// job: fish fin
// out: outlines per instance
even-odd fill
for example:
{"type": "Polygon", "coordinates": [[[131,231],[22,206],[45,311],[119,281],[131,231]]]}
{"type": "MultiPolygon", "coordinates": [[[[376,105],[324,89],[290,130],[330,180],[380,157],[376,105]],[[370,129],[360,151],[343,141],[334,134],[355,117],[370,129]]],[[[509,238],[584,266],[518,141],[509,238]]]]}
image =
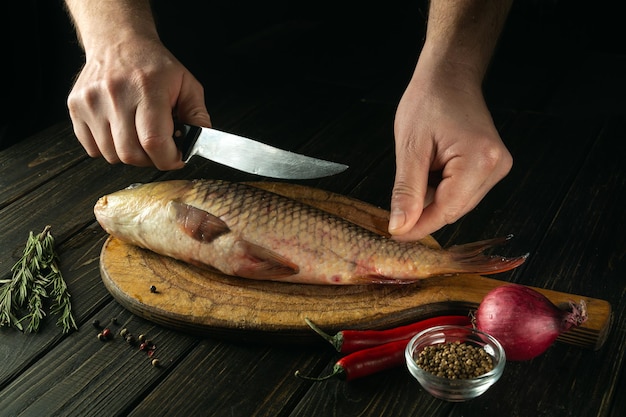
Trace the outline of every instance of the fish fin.
{"type": "Polygon", "coordinates": [[[457,270],[452,273],[468,273],[493,274],[507,271],[515,268],[523,264],[529,255],[528,253],[521,256],[510,258],[499,256],[489,256],[483,255],[484,251],[493,247],[505,243],[512,238],[512,234],[505,237],[491,239],[460,245],[453,246],[447,249],[457,270]]]}
{"type": "Polygon", "coordinates": [[[235,274],[244,278],[259,279],[276,279],[294,275],[299,272],[299,267],[295,264],[283,256],[271,250],[244,240],[240,240],[235,243],[237,250],[241,252],[239,267],[235,267],[235,274]]]}
{"type": "Polygon", "coordinates": [[[171,206],[174,211],[174,215],[175,219],[181,228],[186,234],[195,239],[204,242],[211,242],[220,236],[231,231],[226,223],[217,217],[203,210],[187,204],[177,201],[171,201],[171,206]]]}

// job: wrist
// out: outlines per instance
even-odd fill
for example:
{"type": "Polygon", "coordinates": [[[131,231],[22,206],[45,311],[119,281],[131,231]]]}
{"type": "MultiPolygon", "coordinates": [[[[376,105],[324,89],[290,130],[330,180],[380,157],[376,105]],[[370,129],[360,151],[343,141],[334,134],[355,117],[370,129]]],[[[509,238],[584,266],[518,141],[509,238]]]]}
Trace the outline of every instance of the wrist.
{"type": "Polygon", "coordinates": [[[155,27],[145,23],[136,24],[129,22],[118,22],[113,24],[104,24],[90,27],[89,29],[81,32],[81,42],[86,54],[95,53],[104,49],[108,49],[113,46],[123,47],[125,45],[132,45],[136,43],[141,43],[145,41],[159,41],[159,37],[155,27]]]}
{"type": "Polygon", "coordinates": [[[65,0],[74,22],[80,42],[86,53],[107,47],[111,45],[122,45],[127,41],[134,41],[143,39],[150,40],[155,40],[159,39],[149,2],[145,1],[137,1],[117,0],[113,1],[91,0],[65,0]]]}
{"type": "Polygon", "coordinates": [[[448,85],[457,87],[464,90],[471,89],[481,90],[483,80],[485,73],[485,69],[481,62],[477,62],[471,55],[469,56],[459,51],[455,51],[426,43],[419,57],[419,58],[413,78],[418,78],[434,81],[438,80],[448,85]]]}
{"type": "Polygon", "coordinates": [[[85,57],[88,62],[91,58],[102,59],[120,59],[126,56],[133,55],[142,56],[146,50],[151,49],[153,44],[160,43],[158,36],[153,36],[149,34],[138,32],[134,30],[127,31],[119,29],[115,35],[86,37],[83,41],[83,46],[85,53],[85,57]]]}

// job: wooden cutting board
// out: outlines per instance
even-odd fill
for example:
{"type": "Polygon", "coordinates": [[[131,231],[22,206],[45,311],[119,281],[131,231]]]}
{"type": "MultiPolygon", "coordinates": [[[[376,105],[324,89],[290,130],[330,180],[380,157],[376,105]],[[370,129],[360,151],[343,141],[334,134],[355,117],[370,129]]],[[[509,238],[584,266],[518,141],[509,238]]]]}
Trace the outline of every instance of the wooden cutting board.
{"type": "MultiPolygon", "coordinates": [[[[103,282],[115,299],[134,314],[168,327],[200,335],[259,342],[308,343],[320,339],[305,323],[306,316],[327,332],[332,333],[344,329],[379,329],[397,326],[440,314],[467,314],[476,308],[486,293],[505,282],[477,275],[429,278],[413,284],[397,285],[319,286],[252,280],[228,276],[198,268],[125,243],[110,236],[101,251],[100,267],[103,282]],[[153,285],[157,292],[150,291],[153,285]]],[[[387,234],[388,212],[384,210],[345,196],[303,186],[283,183],[251,183],[251,184],[304,202],[340,216],[380,234],[387,234]]],[[[589,319],[584,325],[560,335],[561,341],[592,349],[599,349],[606,339],[610,325],[611,307],[607,301],[542,289],[537,289],[556,304],[584,299],[588,307],[589,319]]],[[[421,242],[433,246],[439,246],[433,238],[429,237],[421,242]]]]}

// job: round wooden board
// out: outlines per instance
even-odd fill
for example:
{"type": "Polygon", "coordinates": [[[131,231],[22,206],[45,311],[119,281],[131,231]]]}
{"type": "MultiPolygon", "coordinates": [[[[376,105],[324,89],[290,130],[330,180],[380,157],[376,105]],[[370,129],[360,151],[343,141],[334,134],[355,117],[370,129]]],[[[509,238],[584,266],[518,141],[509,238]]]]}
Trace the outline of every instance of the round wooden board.
{"type": "MultiPolygon", "coordinates": [[[[238,278],[200,269],[182,262],[125,243],[110,236],[102,248],[100,263],[101,274],[105,286],[118,302],[137,315],[166,326],[195,334],[267,342],[306,343],[320,338],[308,328],[304,320],[306,316],[328,332],[349,328],[382,328],[399,325],[438,314],[449,313],[466,314],[478,305],[486,293],[505,282],[476,275],[432,278],[408,285],[370,285],[348,286],[304,285],[238,278]],[[156,292],[150,292],[151,285],[157,288],[156,292]]],[[[251,184],[304,202],[340,216],[380,234],[386,234],[388,212],[348,197],[308,187],[283,183],[253,183],[251,184]]],[[[564,341],[595,348],[604,340],[611,308],[605,301],[576,296],[587,300],[590,318],[583,331],[564,341]]],[[[556,303],[566,302],[574,296],[557,292],[540,290],[556,303]]],[[[422,243],[433,246],[438,246],[435,240],[428,236],[422,243]]]]}

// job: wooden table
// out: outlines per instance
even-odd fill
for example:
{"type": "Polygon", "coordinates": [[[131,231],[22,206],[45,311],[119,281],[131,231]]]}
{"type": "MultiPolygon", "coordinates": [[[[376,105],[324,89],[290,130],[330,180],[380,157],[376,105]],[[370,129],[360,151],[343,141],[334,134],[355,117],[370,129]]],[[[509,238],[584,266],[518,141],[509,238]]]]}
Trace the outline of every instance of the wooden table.
{"type": "MultiPolygon", "coordinates": [[[[499,279],[607,300],[613,308],[613,323],[605,345],[597,352],[559,343],[531,362],[508,362],[502,379],[482,397],[466,403],[448,403],[429,396],[403,367],[348,383],[335,380],[313,383],[293,377],[296,370],[311,375],[326,375],[339,356],[326,344],[296,345],[241,342],[186,334],[156,325],[123,309],[106,290],[99,274],[99,253],[107,236],[95,221],[92,209],[98,197],[137,182],[179,178],[222,178],[232,180],[258,179],[209,162],[194,159],[185,169],[168,173],[107,163],[87,158],[66,121],[0,152],[0,278],[7,278],[31,230],[37,233],[51,224],[80,330],[64,336],[49,317],[38,334],[23,334],[12,329],[0,328],[0,416],[70,415],[75,416],[424,416],[621,416],[626,410],[626,279],[625,196],[626,124],[622,116],[579,117],[493,108],[495,121],[516,162],[511,173],[467,216],[433,235],[444,246],[514,233],[516,237],[503,251],[504,256],[530,252],[530,258],[520,269],[499,275],[499,279]],[[123,327],[136,334],[145,333],[155,342],[162,367],[152,368],[144,352],[126,345],[119,336],[109,342],[99,342],[93,320],[109,325],[116,334],[123,327]]],[[[219,94],[208,104],[217,127],[257,138],[277,146],[348,164],[351,169],[340,176],[299,183],[354,197],[387,209],[394,172],[392,121],[401,79],[390,89],[384,81],[367,90],[347,84],[324,84],[274,77],[250,92],[254,83],[219,94]]]]}

